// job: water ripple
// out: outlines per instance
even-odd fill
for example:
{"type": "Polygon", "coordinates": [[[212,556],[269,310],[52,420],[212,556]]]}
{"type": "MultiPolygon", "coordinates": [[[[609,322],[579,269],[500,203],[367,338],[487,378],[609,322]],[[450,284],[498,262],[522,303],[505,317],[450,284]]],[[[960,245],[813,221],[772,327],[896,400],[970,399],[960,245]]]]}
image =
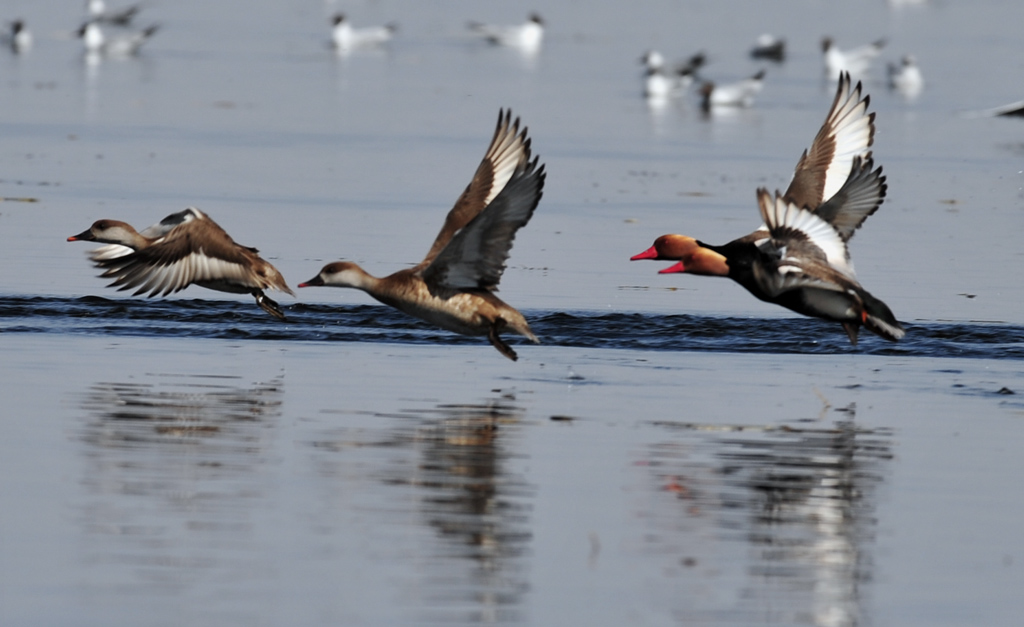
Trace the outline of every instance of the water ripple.
{"type": "MultiPolygon", "coordinates": [[[[863,354],[909,356],[1024,359],[1024,327],[1010,324],[970,322],[922,322],[907,324],[907,336],[900,343],[890,343],[864,332],[859,347],[851,347],[839,325],[806,318],[773,319],[632,313],[562,312],[523,310],[533,329],[545,345],[615,349],[811,354],[863,354]]],[[[287,321],[275,321],[249,302],[210,300],[115,300],[93,296],[77,298],[9,296],[0,301],[0,333],[36,333],[330,342],[373,342],[430,344],[479,344],[485,340],[453,334],[430,326],[390,308],[378,305],[334,306],[299,303],[286,308],[287,321]]],[[[508,336],[511,344],[522,344],[517,336],[508,336]]]]}

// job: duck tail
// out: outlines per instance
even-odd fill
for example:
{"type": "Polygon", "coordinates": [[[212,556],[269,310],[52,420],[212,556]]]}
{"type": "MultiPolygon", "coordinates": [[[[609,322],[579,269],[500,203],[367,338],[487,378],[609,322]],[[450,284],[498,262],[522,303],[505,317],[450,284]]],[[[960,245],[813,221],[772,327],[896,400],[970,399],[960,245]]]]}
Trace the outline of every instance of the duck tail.
{"type": "Polygon", "coordinates": [[[890,341],[899,341],[905,334],[905,330],[885,303],[865,292],[862,295],[864,306],[863,321],[866,328],[876,334],[890,341]]]}

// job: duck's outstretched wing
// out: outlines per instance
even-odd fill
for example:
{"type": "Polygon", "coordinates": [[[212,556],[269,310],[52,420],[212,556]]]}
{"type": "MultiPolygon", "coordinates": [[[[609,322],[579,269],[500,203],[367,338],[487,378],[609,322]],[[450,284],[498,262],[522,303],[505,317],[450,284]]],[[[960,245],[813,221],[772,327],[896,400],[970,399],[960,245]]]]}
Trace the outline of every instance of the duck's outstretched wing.
{"type": "Polygon", "coordinates": [[[423,261],[417,267],[422,268],[427,267],[449,243],[455,234],[473,220],[495,199],[508,183],[516,171],[530,160],[530,140],[527,136],[527,128],[519,129],[520,122],[517,117],[513,123],[511,110],[501,110],[499,116],[497,126],[491,142],[471,181],[448,214],[444,224],[423,261]]]}
{"type": "Polygon", "coordinates": [[[846,244],[836,229],[816,214],[793,203],[777,192],[774,197],[762,187],[758,192],[759,207],[771,239],[761,247],[774,259],[774,269],[781,278],[803,275],[814,281],[835,281],[838,275],[856,283],[855,275],[846,244]]]}
{"type": "Polygon", "coordinates": [[[839,79],[837,91],[830,111],[808,150],[803,153],[795,169],[793,178],[785,193],[786,198],[801,207],[816,208],[833,197],[842,187],[850,176],[854,158],[871,159],[869,148],[873,142],[875,129],[874,122],[875,114],[867,112],[870,96],[862,96],[862,86],[860,82],[852,87],[849,73],[843,72],[839,79]]]}
{"type": "Polygon", "coordinates": [[[179,225],[192,220],[205,218],[205,214],[193,207],[189,207],[181,211],[168,215],[159,222],[144,229],[140,234],[149,239],[156,239],[166,236],[172,230],[179,225]]]}
{"type": "Polygon", "coordinates": [[[845,184],[833,196],[814,211],[816,215],[833,226],[843,241],[848,242],[863,222],[881,206],[887,192],[886,177],[882,175],[882,168],[873,169],[874,165],[871,159],[864,160],[858,156],[853,159],[852,170],[845,184]]]}
{"type": "MultiPolygon", "coordinates": [[[[185,222],[195,219],[205,217],[197,208],[189,207],[182,211],[167,216],[159,222],[144,229],[139,234],[149,240],[157,242],[168,234],[177,226],[185,222]]],[[[100,262],[130,255],[134,252],[133,248],[118,243],[111,243],[92,250],[88,254],[90,259],[95,262],[97,266],[104,267],[100,262]]]]}
{"type": "Polygon", "coordinates": [[[546,174],[536,158],[516,169],[506,185],[487,207],[453,237],[448,244],[421,273],[427,285],[459,289],[481,289],[495,291],[502,275],[516,232],[529,221],[541,197],[546,174]]]}
{"type": "Polygon", "coordinates": [[[122,291],[137,288],[133,295],[161,296],[182,290],[194,283],[227,292],[246,293],[254,289],[277,289],[288,293],[292,293],[277,270],[258,256],[255,250],[238,245],[214,222],[197,211],[192,217],[182,221],[167,233],[160,242],[130,254],[110,259],[96,260],[97,265],[105,270],[101,277],[114,279],[110,285],[122,291]]]}

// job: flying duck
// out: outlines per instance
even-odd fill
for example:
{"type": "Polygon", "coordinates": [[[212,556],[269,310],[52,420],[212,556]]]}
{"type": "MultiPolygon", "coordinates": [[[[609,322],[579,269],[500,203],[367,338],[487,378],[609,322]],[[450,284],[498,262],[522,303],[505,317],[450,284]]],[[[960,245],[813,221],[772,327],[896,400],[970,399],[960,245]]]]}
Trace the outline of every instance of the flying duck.
{"type": "Polygon", "coordinates": [[[82,233],[68,237],[66,241],[91,241],[108,244],[90,252],[90,257],[96,266],[104,270],[100,277],[115,279],[108,287],[119,287],[119,291],[137,288],[133,296],[149,292],[147,297],[164,296],[184,289],[192,284],[223,292],[252,294],[261,308],[278,319],[284,319],[284,314],[277,303],[265,295],[263,290],[274,289],[294,295],[277,269],[259,256],[257,249],[239,245],[215,222],[197,208],[190,207],[180,212],[172,214],[140,233],[126,223],[108,219],[98,220],[82,233]]]}
{"type": "Polygon", "coordinates": [[[833,104],[810,148],[801,156],[788,189],[773,199],[764,188],[757,191],[763,226],[723,246],[712,246],[688,236],[672,234],[659,237],[653,246],[630,259],[676,260],[680,262],[662,271],[730,277],[759,299],[778,304],[805,315],[841,322],[855,345],[860,324],[887,339],[898,340],[903,336],[903,329],[886,305],[866,292],[857,282],[846,246],[860,225],[882,205],[887,188],[881,167],[875,169],[870,150],[874,134],[874,113],[868,113],[869,96],[861,97],[862,86],[851,87],[850,75],[842,74],[833,104]],[[792,210],[782,211],[769,210],[780,206],[792,210]],[[831,255],[817,252],[834,251],[831,255]]]}
{"type": "Polygon", "coordinates": [[[447,330],[466,335],[485,336],[496,349],[510,359],[517,360],[516,352],[500,338],[500,333],[507,329],[539,343],[522,314],[495,295],[516,232],[529,221],[541,197],[546,174],[536,158],[531,161],[530,141],[525,126],[521,131],[519,118],[512,122],[511,111],[502,111],[491,143],[472,180],[448,214],[426,257],[416,265],[382,278],[371,276],[355,263],[339,261],[328,264],[315,276],[297,287],[328,286],[360,289],[381,302],[447,330]]]}

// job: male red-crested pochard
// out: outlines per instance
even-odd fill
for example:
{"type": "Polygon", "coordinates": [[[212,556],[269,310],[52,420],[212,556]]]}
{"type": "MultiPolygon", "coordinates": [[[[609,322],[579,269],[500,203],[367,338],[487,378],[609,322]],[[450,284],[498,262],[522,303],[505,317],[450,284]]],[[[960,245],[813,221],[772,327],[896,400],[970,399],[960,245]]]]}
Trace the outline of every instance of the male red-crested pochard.
{"type": "MultiPolygon", "coordinates": [[[[841,323],[852,344],[856,345],[860,325],[886,339],[896,341],[904,337],[905,331],[886,304],[866,291],[857,280],[849,254],[846,241],[835,227],[814,212],[798,206],[777,191],[773,197],[765,188],[759,188],[758,197],[761,214],[767,226],[769,238],[758,243],[752,241],[734,242],[719,247],[698,243],[702,247],[720,254],[727,266],[727,275],[760,299],[780,305],[802,314],[841,323]]],[[[858,159],[854,164],[867,181],[871,179],[871,163],[860,164],[858,159]]]]}
{"type": "Polygon", "coordinates": [[[513,124],[510,111],[502,111],[491,143],[472,180],[448,214],[444,224],[425,258],[415,266],[381,278],[371,276],[355,263],[340,261],[326,265],[319,274],[297,287],[328,286],[360,289],[381,302],[450,331],[467,335],[486,335],[493,346],[509,359],[516,360],[518,355],[498,335],[507,328],[539,344],[522,314],[494,295],[505,266],[516,232],[529,221],[541,197],[546,174],[536,158],[531,161],[530,141],[525,127],[520,131],[518,117],[513,124]]]}
{"type": "MultiPolygon", "coordinates": [[[[861,96],[861,83],[852,88],[848,73],[841,77],[831,109],[811,146],[800,158],[792,181],[781,199],[816,216],[831,228],[844,246],[860,226],[882,203],[887,189],[881,167],[874,169],[870,149],[874,134],[874,113],[866,113],[870,98],[861,96]]],[[[769,261],[780,254],[778,247],[784,238],[771,232],[771,226],[767,222],[758,229],[723,246],[712,246],[687,236],[672,234],[660,236],[651,247],[630,259],[676,260],[680,263],[661,271],[730,277],[760,299],[786,307],[802,314],[842,322],[854,344],[859,323],[888,339],[899,339],[904,332],[886,306],[858,286],[864,302],[872,304],[866,310],[872,317],[872,322],[852,322],[846,314],[836,316],[830,293],[827,300],[820,295],[822,290],[834,292],[847,283],[835,283],[826,288],[808,281],[781,281],[769,275],[780,267],[769,261]]],[[[835,270],[853,276],[849,261],[835,270]]],[[[764,195],[759,189],[759,204],[764,195]]]]}
{"type": "MultiPolygon", "coordinates": [[[[862,86],[859,81],[854,87],[849,74],[844,74],[839,81],[835,97],[824,122],[809,147],[801,156],[795,168],[793,177],[785,193],[786,198],[799,206],[811,208],[829,222],[838,227],[845,240],[850,239],[855,231],[878,206],[861,202],[857,203],[847,202],[847,194],[837,195],[854,170],[853,163],[858,158],[863,162],[870,160],[875,128],[874,124],[875,114],[867,111],[871,96],[862,96],[862,86]]],[[[632,260],[646,259],[682,261],[684,256],[691,254],[696,241],[686,236],[672,234],[659,237],[652,247],[632,257],[632,260]]],[[[735,241],[758,241],[769,236],[763,224],[759,229],[735,241]]],[[[700,272],[695,268],[682,270],[689,273],[718,274],[715,272],[700,272]]],[[[884,181],[879,167],[877,175],[880,184],[884,181]]]]}
{"type": "Polygon", "coordinates": [[[127,223],[109,219],[97,220],[87,231],[68,237],[67,241],[92,241],[108,244],[91,252],[90,256],[96,266],[104,270],[100,277],[114,279],[109,287],[119,287],[119,291],[138,288],[133,295],[149,292],[147,297],[164,296],[184,289],[192,284],[223,292],[253,295],[260,307],[278,319],[284,319],[284,314],[277,303],[265,295],[263,290],[274,289],[294,295],[277,269],[259,256],[257,249],[239,245],[218,225],[200,210],[191,207],[173,214],[139,233],[127,223]]]}

